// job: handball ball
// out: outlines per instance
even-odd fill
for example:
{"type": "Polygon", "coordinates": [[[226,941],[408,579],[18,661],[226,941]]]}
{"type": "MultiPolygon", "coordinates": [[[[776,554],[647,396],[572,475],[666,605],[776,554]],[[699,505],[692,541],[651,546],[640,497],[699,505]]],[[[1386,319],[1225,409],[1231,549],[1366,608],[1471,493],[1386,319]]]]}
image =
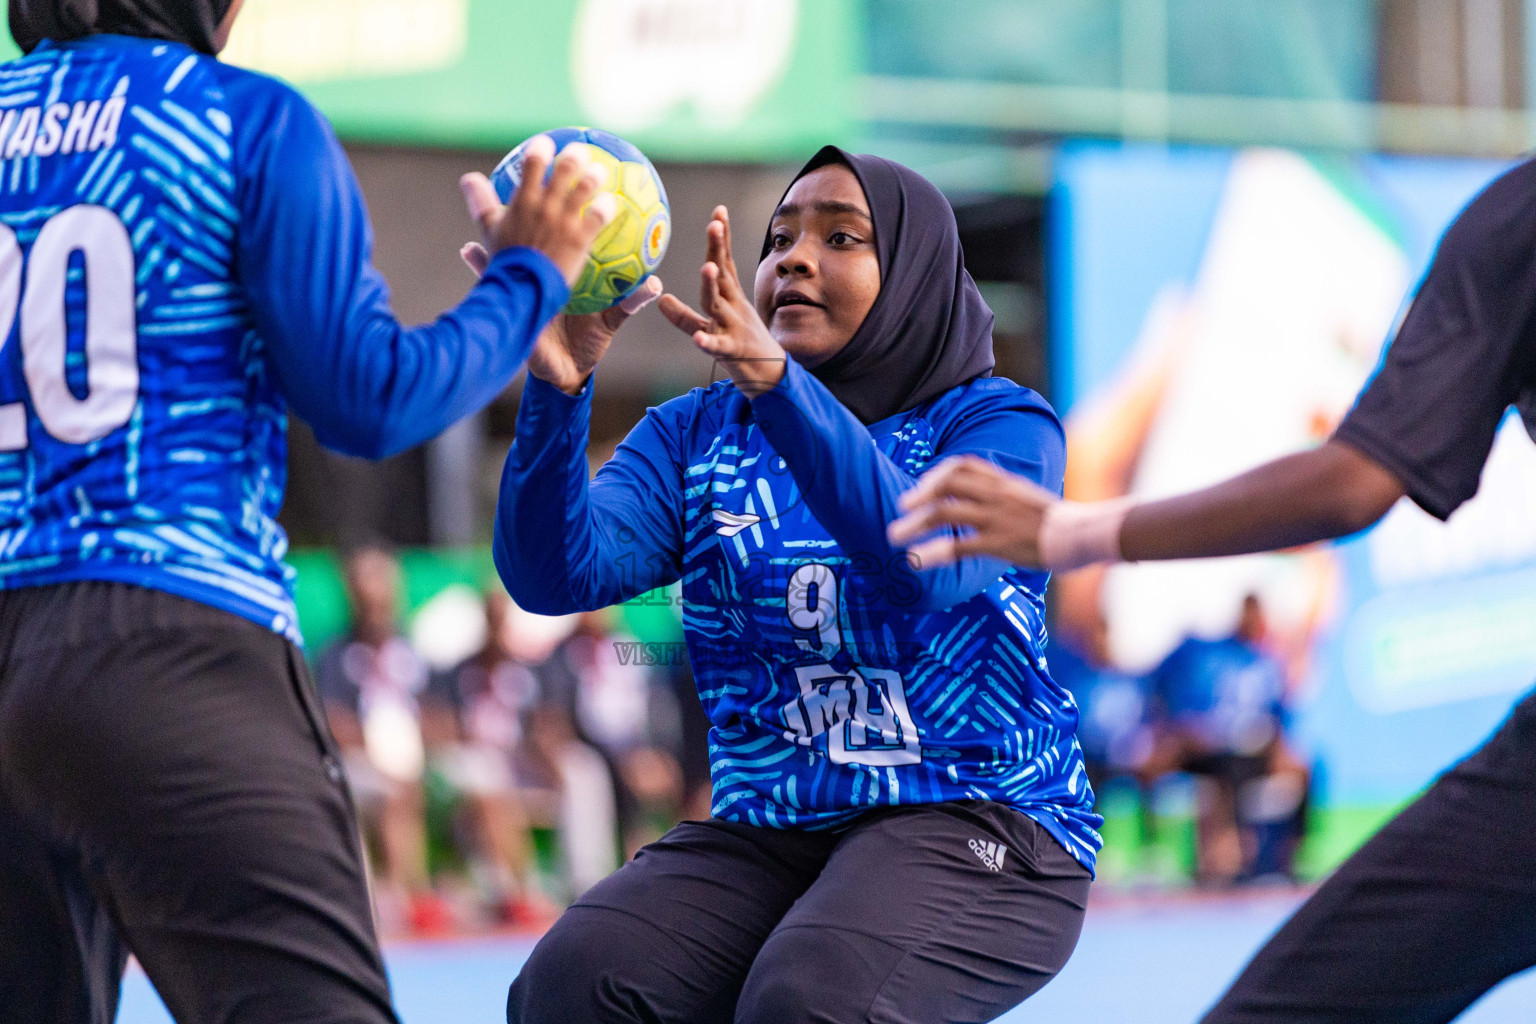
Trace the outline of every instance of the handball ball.
{"type": "MultiPolygon", "coordinates": [[[[583,127],[567,127],[544,132],[553,139],[557,153],[572,144],[586,144],[592,161],[606,168],[609,174],[603,188],[617,197],[617,214],[597,237],[587,263],[574,286],[565,312],[577,314],[595,313],[610,308],[637,289],[662,261],[670,238],[670,208],[663,183],[652,164],[636,146],[611,133],[583,127]]],[[[509,202],[521,179],[524,154],[531,139],[517,146],[496,168],[491,179],[503,203],[509,202]]]]}

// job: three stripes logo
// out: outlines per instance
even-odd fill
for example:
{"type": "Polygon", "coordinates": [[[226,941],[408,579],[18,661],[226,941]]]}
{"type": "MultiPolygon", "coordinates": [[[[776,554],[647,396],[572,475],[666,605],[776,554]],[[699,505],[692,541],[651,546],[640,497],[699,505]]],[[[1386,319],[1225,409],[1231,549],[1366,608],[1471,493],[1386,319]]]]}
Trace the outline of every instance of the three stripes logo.
{"type": "Polygon", "coordinates": [[[1008,849],[1000,844],[972,839],[969,843],[970,848],[984,864],[994,872],[1000,872],[1008,849]]]}

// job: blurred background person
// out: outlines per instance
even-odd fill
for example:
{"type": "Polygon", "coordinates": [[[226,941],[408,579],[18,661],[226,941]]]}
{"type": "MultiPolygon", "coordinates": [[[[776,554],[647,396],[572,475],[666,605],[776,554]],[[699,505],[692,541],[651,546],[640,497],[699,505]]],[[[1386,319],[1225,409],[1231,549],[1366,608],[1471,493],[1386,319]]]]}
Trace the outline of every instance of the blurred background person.
{"type": "Polygon", "coordinates": [[[511,924],[547,924],[553,909],[534,880],[539,868],[532,834],[537,829],[554,836],[553,875],[545,884],[549,895],[567,902],[618,867],[621,845],[615,783],[607,758],[578,731],[573,695],[585,681],[572,675],[557,653],[579,620],[573,617],[536,616],[519,609],[496,580],[484,585],[484,639],[479,651],[436,678],[422,702],[429,733],[442,739],[429,754],[429,762],[443,777],[468,813],[470,863],[486,880],[479,885],[511,924]]]}
{"type": "MultiPolygon", "coordinates": [[[[632,634],[620,628],[614,608],[581,613],[574,633],[554,652],[548,667],[546,700],[567,715],[581,738],[604,756],[613,780],[617,811],[626,858],[679,821],[685,796],[683,772],[678,759],[684,736],[679,698],[660,669],[632,634]]],[[[696,692],[688,695],[697,703],[696,692]]]]}
{"type": "Polygon", "coordinates": [[[375,861],[375,896],[384,928],[405,922],[413,932],[433,934],[445,931],[453,926],[452,910],[432,890],[428,869],[423,773],[427,761],[418,699],[429,683],[429,670],[400,629],[402,579],[398,562],[389,551],[372,545],[355,550],[345,561],[344,574],[350,617],[346,633],[327,648],[317,661],[316,679],[328,721],[342,751],[344,766],[375,861]]]}
{"type": "Polygon", "coordinates": [[[482,901],[503,922],[523,926],[549,924],[555,910],[538,890],[531,820],[517,778],[517,764],[526,757],[525,717],[539,699],[540,683],[535,669],[514,654],[512,602],[498,583],[484,589],[485,639],[480,650],[449,670],[436,674],[419,702],[429,762],[449,786],[455,801],[456,821],[466,842],[465,859],[482,901]]]}
{"type": "Polygon", "coordinates": [[[1196,829],[1196,882],[1207,885],[1224,885],[1265,875],[1292,876],[1292,856],[1303,831],[1308,773],[1287,743],[1286,674],[1281,660],[1265,647],[1267,628],[1262,606],[1255,594],[1244,597],[1234,633],[1216,640],[1188,637],[1153,673],[1151,684],[1153,709],[1152,742],[1140,770],[1150,784],[1167,773],[1182,772],[1198,777],[1196,829]]]}

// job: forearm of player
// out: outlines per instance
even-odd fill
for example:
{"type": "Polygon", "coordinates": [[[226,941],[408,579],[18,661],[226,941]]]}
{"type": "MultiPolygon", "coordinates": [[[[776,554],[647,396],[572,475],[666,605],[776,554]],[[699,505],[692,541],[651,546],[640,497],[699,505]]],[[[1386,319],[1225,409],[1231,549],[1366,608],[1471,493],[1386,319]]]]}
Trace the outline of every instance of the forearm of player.
{"type": "Polygon", "coordinates": [[[382,459],[430,439],[455,422],[488,404],[524,364],[540,333],[569,294],[548,259],[529,249],[499,253],[488,272],[459,306],[427,325],[403,329],[388,310],[377,312],[369,328],[343,339],[334,372],[323,378],[333,383],[328,402],[316,403],[306,415],[322,442],[352,455],[382,459]]]}
{"type": "Polygon", "coordinates": [[[590,573],[577,573],[577,567],[594,561],[592,548],[597,544],[591,528],[586,476],[585,453],[588,437],[591,397],[590,388],[577,396],[568,396],[546,382],[530,377],[525,385],[518,415],[516,435],[504,466],[493,530],[493,559],[503,583],[520,608],[539,614],[564,614],[588,610],[590,573]]]}
{"type": "MultiPolygon", "coordinates": [[[[607,607],[676,580],[680,572],[675,510],[666,506],[670,492],[642,479],[639,454],[622,447],[596,481],[589,481],[587,455],[592,391],[590,383],[578,396],[569,396],[547,382],[529,377],[519,410],[516,435],[503,472],[493,538],[493,555],[498,572],[512,597],[524,609],[541,614],[565,614],[607,607]]],[[[636,449],[651,440],[649,416],[625,441],[636,449]]]]}
{"type": "Polygon", "coordinates": [[[1342,442],[1330,441],[1313,450],[1281,458],[1204,490],[1134,506],[1125,516],[1119,531],[1119,558],[1129,561],[1225,556],[1280,549],[1343,536],[1365,529],[1380,519],[1405,492],[1402,483],[1386,469],[1342,442]]]}
{"type": "Polygon", "coordinates": [[[938,572],[918,574],[886,535],[885,524],[897,511],[899,496],[913,485],[913,479],[877,448],[868,430],[818,380],[792,359],[787,359],[778,385],[752,399],[758,424],[801,487],[807,505],[848,556],[869,592],[880,594],[914,612],[943,609],[975,596],[1007,569],[1007,564],[992,558],[967,558],[938,572]]]}
{"type": "Polygon", "coordinates": [[[372,262],[373,237],[361,191],[346,156],[323,118],[295,92],[277,93],[277,109],[251,123],[266,123],[268,132],[242,132],[237,142],[241,175],[237,266],[241,288],[260,334],[268,367],[293,411],[312,425],[322,444],[349,455],[378,459],[418,444],[491,401],[525,362],[541,330],[567,301],[570,291],[562,271],[546,254],[528,247],[510,247],[488,260],[484,277],[459,305],[428,325],[403,327],[390,306],[389,289],[372,262]]]}

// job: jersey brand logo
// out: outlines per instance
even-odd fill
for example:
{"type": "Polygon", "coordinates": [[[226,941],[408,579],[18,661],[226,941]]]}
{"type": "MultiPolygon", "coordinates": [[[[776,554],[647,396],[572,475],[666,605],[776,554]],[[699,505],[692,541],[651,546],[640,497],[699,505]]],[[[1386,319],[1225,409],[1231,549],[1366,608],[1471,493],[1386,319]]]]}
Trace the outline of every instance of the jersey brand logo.
{"type": "Polygon", "coordinates": [[[720,525],[717,529],[717,534],[724,538],[732,538],[746,528],[756,525],[761,521],[760,517],[754,514],[737,514],[717,507],[712,513],[713,519],[720,525]]]}
{"type": "Polygon", "coordinates": [[[994,872],[1001,872],[1007,851],[1006,847],[1000,844],[971,839],[969,843],[970,848],[984,864],[994,872]]]}

